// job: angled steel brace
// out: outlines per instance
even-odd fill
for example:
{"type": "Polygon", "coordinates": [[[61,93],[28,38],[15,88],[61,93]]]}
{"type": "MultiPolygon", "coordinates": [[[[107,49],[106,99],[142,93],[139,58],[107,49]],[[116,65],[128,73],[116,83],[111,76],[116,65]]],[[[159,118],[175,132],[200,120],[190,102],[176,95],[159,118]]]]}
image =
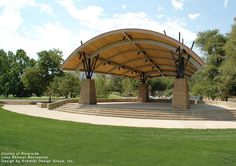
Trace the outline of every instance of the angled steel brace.
{"type": "Polygon", "coordinates": [[[97,54],[97,56],[92,59],[91,59],[84,54],[86,53],[83,53],[82,56],[83,57],[82,61],[85,73],[87,79],[91,79],[94,72],[95,67],[99,56],[99,54],[97,54]]]}

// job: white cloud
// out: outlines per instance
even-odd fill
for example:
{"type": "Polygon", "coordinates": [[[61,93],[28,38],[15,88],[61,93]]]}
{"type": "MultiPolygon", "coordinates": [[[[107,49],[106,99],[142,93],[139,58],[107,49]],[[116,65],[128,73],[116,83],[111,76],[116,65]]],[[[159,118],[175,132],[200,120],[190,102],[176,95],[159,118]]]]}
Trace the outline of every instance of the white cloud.
{"type": "Polygon", "coordinates": [[[73,32],[68,29],[64,28],[60,23],[47,23],[42,26],[39,26],[33,27],[32,31],[31,36],[27,36],[28,39],[30,39],[30,43],[27,44],[27,50],[30,50],[30,48],[34,48],[32,49],[38,52],[38,51],[50,49],[54,48],[58,48],[68,55],[70,52],[71,54],[71,46],[76,43],[76,36],[73,32]]]}
{"type": "Polygon", "coordinates": [[[184,2],[186,0],[171,0],[171,3],[174,8],[174,9],[179,10],[183,10],[184,2]]]}
{"type": "Polygon", "coordinates": [[[155,16],[159,19],[165,16],[165,15],[161,13],[164,11],[164,7],[160,6],[158,6],[157,11],[158,14],[155,16]]]}
{"type": "Polygon", "coordinates": [[[164,14],[160,14],[156,15],[157,18],[161,18],[165,16],[164,14]]]}
{"type": "Polygon", "coordinates": [[[44,12],[45,12],[50,15],[54,15],[52,8],[48,5],[46,4],[42,4],[40,5],[41,7],[41,11],[44,12]]]}
{"type": "MultiPolygon", "coordinates": [[[[94,36],[112,30],[122,28],[142,28],[162,32],[165,30],[169,36],[178,38],[178,32],[180,32],[185,39],[185,42],[191,42],[196,38],[196,34],[188,30],[182,20],[174,19],[168,19],[163,22],[158,22],[156,17],[152,18],[146,12],[130,12],[118,13],[111,15],[107,15],[102,7],[98,6],[88,6],[80,9],[76,8],[75,2],[70,0],[62,0],[58,2],[68,11],[68,13],[83,26],[78,30],[73,30],[65,27],[60,23],[51,22],[38,26],[24,26],[23,24],[24,20],[21,14],[20,10],[27,6],[36,7],[50,14],[51,9],[41,4],[41,6],[33,0],[26,0],[18,1],[12,0],[4,1],[0,0],[0,5],[3,9],[0,15],[0,48],[4,48],[6,50],[16,51],[16,49],[21,48],[25,50],[31,57],[37,58],[36,52],[47,49],[58,48],[63,51],[65,59],[78,45],[79,47],[81,39],[84,43],[85,42],[94,36]]],[[[53,14],[52,10],[51,14],[53,14]]]]}
{"type": "Polygon", "coordinates": [[[29,3],[29,6],[34,7],[38,7],[43,14],[44,12],[48,14],[49,15],[54,16],[53,10],[52,9],[48,4],[40,3],[36,2],[35,0],[31,0],[29,3]]]}
{"type": "Polygon", "coordinates": [[[159,5],[157,9],[158,13],[160,13],[164,11],[164,7],[160,6],[159,5]]]}
{"type": "Polygon", "coordinates": [[[122,7],[122,9],[126,9],[127,8],[126,4],[123,4],[122,7]]]}
{"type": "MultiPolygon", "coordinates": [[[[30,56],[36,58],[36,52],[41,50],[48,46],[55,46],[57,45],[52,45],[52,43],[57,43],[58,41],[59,40],[54,41],[50,40],[49,41],[50,37],[54,37],[54,39],[56,35],[52,36],[49,33],[45,35],[38,29],[32,30],[31,27],[26,26],[23,24],[24,22],[23,16],[21,14],[21,10],[26,7],[38,7],[42,12],[46,11],[49,14],[53,14],[48,5],[41,3],[37,3],[33,0],[23,0],[19,1],[11,0],[3,1],[5,0],[0,0],[0,9],[1,7],[0,20],[1,24],[0,25],[0,48],[4,48],[6,50],[17,51],[15,50],[21,48],[25,50],[26,50],[29,55],[30,56]],[[51,41],[51,45],[46,42],[51,41]],[[48,36],[49,38],[44,37],[42,36],[48,36]]],[[[52,35],[56,33],[58,34],[58,36],[66,32],[64,31],[60,31],[56,29],[51,28],[51,32],[50,32],[52,35]]]]}
{"type": "Polygon", "coordinates": [[[23,23],[23,19],[19,10],[26,6],[29,2],[29,0],[16,1],[12,0],[4,1],[5,0],[0,0],[0,8],[2,8],[2,11],[0,17],[0,23],[1,21],[0,28],[0,37],[1,35],[0,42],[0,47],[9,50],[13,50],[10,48],[18,46],[16,45],[18,44],[16,43],[21,41],[21,35],[17,32],[22,24],[23,23]]]}
{"type": "MultiPolygon", "coordinates": [[[[59,2],[68,12],[72,17],[76,19],[82,24],[88,28],[94,35],[97,35],[104,32],[116,29],[127,28],[141,28],[148,29],[156,31],[163,32],[163,29],[165,29],[169,36],[177,36],[175,35],[179,33],[177,32],[181,32],[183,37],[185,37],[185,41],[188,42],[188,41],[192,41],[196,38],[196,34],[192,32],[185,28],[185,26],[182,21],[181,21],[177,19],[170,19],[164,22],[160,22],[160,23],[154,18],[150,17],[147,13],[143,12],[133,12],[119,13],[112,15],[108,17],[104,14],[104,9],[98,6],[88,6],[88,7],[80,9],[77,9],[72,1],[63,0],[59,2]],[[79,18],[78,13],[84,13],[84,15],[89,15],[91,11],[90,10],[91,7],[93,7],[97,9],[99,9],[97,13],[94,14],[93,19],[84,17],[80,17],[79,18]]],[[[159,16],[162,17],[164,16],[159,16]]]]}
{"type": "MultiPolygon", "coordinates": [[[[80,31],[76,33],[68,29],[63,27],[60,23],[47,23],[41,26],[35,26],[29,29],[29,28],[22,30],[21,33],[17,33],[17,31],[14,33],[11,31],[3,36],[3,40],[0,39],[0,46],[6,50],[16,51],[17,49],[21,48],[25,50],[29,56],[36,59],[37,57],[36,53],[43,50],[46,50],[54,48],[58,48],[63,51],[63,52],[66,58],[79,44],[80,39],[81,40],[85,41],[92,37],[92,34],[86,30],[80,31]]],[[[2,36],[1,32],[0,35],[2,36]]]]}
{"type": "Polygon", "coordinates": [[[170,19],[166,22],[165,22],[163,26],[168,36],[175,37],[177,40],[178,36],[178,32],[181,32],[181,37],[184,38],[185,43],[188,44],[192,42],[192,41],[196,39],[196,33],[194,33],[189,30],[185,28],[185,23],[180,20],[176,19],[172,20],[174,19],[170,19]]]}
{"type": "Polygon", "coordinates": [[[224,8],[226,8],[228,4],[228,0],[224,0],[224,8]]]}
{"type": "Polygon", "coordinates": [[[39,7],[41,12],[45,12],[50,15],[54,15],[53,14],[52,8],[48,5],[43,3],[39,3],[34,0],[16,0],[18,1],[14,0],[0,0],[0,7],[3,7],[5,11],[6,10],[20,10],[27,6],[35,7],[39,7]]]}
{"type": "Polygon", "coordinates": [[[75,8],[75,4],[74,1],[70,0],[61,0],[57,2],[62,5],[65,9],[66,8],[71,16],[82,21],[90,20],[91,21],[97,19],[99,17],[100,17],[104,10],[102,10],[104,9],[98,6],[89,6],[83,9],[79,10],[77,10],[76,6],[75,8]]]}
{"type": "Polygon", "coordinates": [[[192,20],[193,20],[200,16],[200,13],[195,13],[193,14],[189,14],[188,17],[192,20]]]}
{"type": "Polygon", "coordinates": [[[18,0],[20,1],[12,0],[0,0],[0,7],[2,7],[6,9],[7,10],[17,10],[21,9],[30,3],[32,0],[18,0]]]}

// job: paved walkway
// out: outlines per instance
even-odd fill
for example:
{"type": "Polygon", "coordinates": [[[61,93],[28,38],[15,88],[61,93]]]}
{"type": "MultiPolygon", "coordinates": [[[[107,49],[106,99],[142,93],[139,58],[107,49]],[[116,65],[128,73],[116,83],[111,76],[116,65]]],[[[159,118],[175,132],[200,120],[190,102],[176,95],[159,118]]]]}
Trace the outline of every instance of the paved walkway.
{"type": "Polygon", "coordinates": [[[31,115],[29,116],[41,117],[60,120],[78,122],[94,124],[101,125],[124,126],[137,127],[141,127],[164,128],[181,128],[204,129],[217,129],[236,128],[236,122],[224,121],[192,121],[170,120],[160,120],[142,119],[128,118],[108,117],[88,115],[84,115],[71,113],[61,112],[60,111],[48,110],[45,108],[40,108],[35,105],[4,105],[3,108],[10,111],[22,114],[31,115]]]}

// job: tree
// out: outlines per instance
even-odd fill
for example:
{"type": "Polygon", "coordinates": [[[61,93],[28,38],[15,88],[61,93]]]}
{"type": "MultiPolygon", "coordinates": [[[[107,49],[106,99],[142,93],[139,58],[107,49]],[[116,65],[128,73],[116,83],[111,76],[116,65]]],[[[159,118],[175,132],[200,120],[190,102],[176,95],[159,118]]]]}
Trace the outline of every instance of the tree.
{"type": "Polygon", "coordinates": [[[20,49],[16,51],[16,54],[10,51],[7,53],[3,50],[0,51],[0,63],[1,73],[0,80],[1,84],[0,93],[1,94],[5,95],[6,97],[11,94],[18,97],[28,96],[31,94],[25,88],[21,80],[21,77],[24,71],[29,67],[34,65],[34,60],[29,58],[24,50],[20,49]]]}
{"type": "Polygon", "coordinates": [[[48,86],[47,93],[50,97],[51,95],[64,96],[66,98],[68,98],[70,96],[72,98],[79,94],[80,90],[80,81],[78,77],[76,77],[73,75],[65,73],[64,75],[59,77],[59,76],[54,77],[54,79],[50,84],[50,85],[48,86]]]}
{"type": "Polygon", "coordinates": [[[23,74],[26,69],[35,65],[35,61],[27,56],[25,51],[21,49],[18,49],[15,55],[13,54],[9,57],[11,65],[11,69],[9,74],[10,82],[10,93],[17,97],[30,96],[31,94],[24,86],[22,80],[21,82],[21,78],[23,74]]]}
{"type": "Polygon", "coordinates": [[[105,77],[107,76],[103,74],[96,74],[95,83],[96,87],[96,91],[97,97],[99,97],[104,98],[109,96],[109,87],[108,83],[105,83],[109,80],[105,77]]]}
{"type": "Polygon", "coordinates": [[[207,65],[205,66],[205,70],[208,74],[208,78],[215,78],[219,73],[219,68],[224,60],[225,58],[225,52],[223,48],[223,47],[227,40],[227,37],[219,33],[219,30],[208,30],[204,32],[199,32],[196,40],[196,44],[204,54],[205,56],[206,61],[207,65]]]}
{"type": "Polygon", "coordinates": [[[115,92],[121,94],[123,91],[122,82],[123,78],[121,77],[113,76],[109,76],[108,79],[107,83],[106,81],[107,90],[111,93],[115,92]]]}
{"type": "Polygon", "coordinates": [[[139,82],[136,80],[128,78],[123,78],[122,83],[123,95],[128,96],[135,96],[137,94],[137,90],[139,85],[139,82]]]}
{"type": "Polygon", "coordinates": [[[190,88],[191,86],[191,92],[193,95],[200,96],[205,96],[209,98],[214,99],[218,97],[219,95],[219,88],[218,77],[213,78],[209,78],[209,74],[206,69],[207,68],[204,68],[194,74],[191,79],[190,88]]]}
{"type": "Polygon", "coordinates": [[[60,66],[61,65],[63,61],[62,56],[62,52],[57,49],[52,49],[54,50],[49,50],[47,51],[45,50],[38,53],[37,53],[39,58],[37,62],[37,66],[35,67],[38,67],[40,71],[41,75],[41,80],[42,78],[44,86],[45,90],[46,88],[56,75],[57,76],[61,76],[63,72],[61,71],[60,66]]]}
{"type": "Polygon", "coordinates": [[[44,85],[43,80],[41,76],[41,72],[38,67],[34,66],[36,67],[31,67],[26,70],[22,76],[21,79],[23,83],[23,84],[26,88],[28,90],[32,93],[36,95],[37,96],[42,96],[44,91],[45,91],[45,87],[42,85],[44,85]]]}
{"type": "Polygon", "coordinates": [[[26,88],[36,95],[37,96],[42,96],[45,91],[46,93],[47,88],[49,85],[52,80],[53,82],[54,77],[59,76],[61,76],[63,73],[60,68],[60,64],[61,65],[63,60],[62,57],[62,52],[56,49],[51,50],[47,51],[42,51],[38,53],[39,58],[35,66],[30,68],[26,70],[22,76],[22,80],[26,88]]]}
{"type": "Polygon", "coordinates": [[[4,96],[8,97],[9,93],[10,93],[9,90],[9,85],[8,80],[9,80],[8,76],[10,69],[9,67],[10,65],[8,58],[8,56],[6,52],[2,49],[0,51],[0,86],[1,84],[0,89],[0,95],[4,95],[4,96]]]}
{"type": "Polygon", "coordinates": [[[220,70],[220,75],[219,79],[221,92],[221,97],[225,99],[226,101],[229,96],[236,95],[236,18],[235,21],[232,27],[232,29],[229,35],[228,40],[224,46],[224,49],[226,53],[226,57],[225,61],[221,67],[220,70]]]}
{"type": "Polygon", "coordinates": [[[205,56],[206,65],[204,66],[202,70],[198,72],[192,77],[192,81],[191,85],[192,93],[196,95],[203,95],[213,99],[220,96],[219,89],[220,91],[219,75],[220,77],[220,68],[223,63],[225,60],[225,52],[224,48],[223,48],[227,40],[226,36],[219,33],[219,30],[208,30],[203,32],[199,32],[196,40],[196,44],[204,54],[205,56]]]}
{"type": "Polygon", "coordinates": [[[173,84],[173,79],[169,77],[158,77],[156,78],[150,79],[148,82],[148,83],[150,86],[150,91],[152,96],[154,96],[158,94],[158,96],[164,95],[166,96],[170,96],[172,94],[173,84]]]}

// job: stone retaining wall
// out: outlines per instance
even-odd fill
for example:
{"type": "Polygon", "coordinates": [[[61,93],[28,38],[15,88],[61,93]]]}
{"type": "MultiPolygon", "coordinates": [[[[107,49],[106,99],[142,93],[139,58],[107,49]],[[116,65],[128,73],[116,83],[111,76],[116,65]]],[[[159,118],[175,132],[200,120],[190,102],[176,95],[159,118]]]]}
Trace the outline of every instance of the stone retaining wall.
{"type": "Polygon", "coordinates": [[[49,110],[51,110],[61,106],[67,103],[77,103],[80,101],[77,99],[66,99],[58,101],[51,103],[47,104],[48,111],[49,110]]]}
{"type": "MultiPolygon", "coordinates": [[[[79,99],[67,99],[63,100],[57,101],[53,103],[47,104],[47,108],[50,110],[54,109],[63,105],[67,103],[79,103],[79,99]]],[[[105,99],[99,98],[98,97],[97,102],[135,102],[138,100],[134,98],[135,99],[105,99]]]]}
{"type": "Polygon", "coordinates": [[[37,107],[43,108],[47,108],[48,103],[38,102],[37,105],[37,107]]]}

